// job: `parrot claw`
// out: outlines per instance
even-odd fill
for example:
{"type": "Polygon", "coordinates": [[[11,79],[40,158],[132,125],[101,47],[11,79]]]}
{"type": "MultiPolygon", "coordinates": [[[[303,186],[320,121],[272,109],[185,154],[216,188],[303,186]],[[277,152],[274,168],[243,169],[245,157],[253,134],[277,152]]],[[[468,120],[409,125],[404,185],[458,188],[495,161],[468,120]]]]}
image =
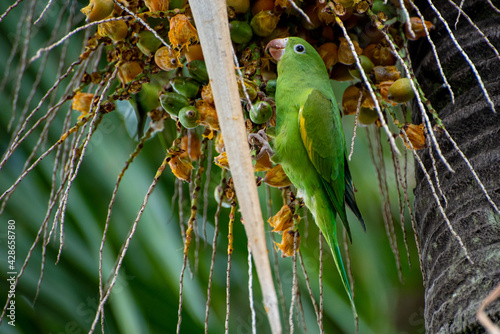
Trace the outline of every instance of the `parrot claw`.
{"type": "Polygon", "coordinates": [[[253,133],[249,134],[249,142],[252,143],[258,142],[257,143],[261,145],[260,149],[256,155],[256,160],[258,160],[266,153],[268,153],[269,157],[271,157],[275,154],[271,147],[269,143],[267,135],[264,130],[260,130],[256,133],[253,133]]]}

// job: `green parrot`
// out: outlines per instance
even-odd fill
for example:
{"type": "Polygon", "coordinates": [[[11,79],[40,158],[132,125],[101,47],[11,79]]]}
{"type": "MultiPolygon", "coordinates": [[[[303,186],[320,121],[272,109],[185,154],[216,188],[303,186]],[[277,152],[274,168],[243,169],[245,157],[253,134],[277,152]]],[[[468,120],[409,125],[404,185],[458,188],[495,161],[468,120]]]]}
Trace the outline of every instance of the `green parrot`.
{"type": "Polygon", "coordinates": [[[357,217],[365,230],[364,222],[355,200],[354,191],[346,156],[346,145],[340,115],[325,65],[319,54],[309,43],[297,37],[270,40],[266,48],[274,59],[278,61],[278,75],[275,99],[276,105],[276,125],[272,156],[273,161],[280,164],[313,215],[316,223],[321,230],[332,252],[335,263],[355,314],[356,310],[338,244],[336,228],[336,216],[339,215],[351,240],[351,235],[346,213],[346,203],[357,217]]]}

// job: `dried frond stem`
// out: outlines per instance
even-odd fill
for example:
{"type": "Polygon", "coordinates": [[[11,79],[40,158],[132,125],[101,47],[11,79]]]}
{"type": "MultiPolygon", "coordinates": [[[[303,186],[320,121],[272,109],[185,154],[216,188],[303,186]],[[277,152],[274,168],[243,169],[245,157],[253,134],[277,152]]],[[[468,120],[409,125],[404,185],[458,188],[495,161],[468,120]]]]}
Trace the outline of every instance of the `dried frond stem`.
{"type": "Polygon", "coordinates": [[[248,279],[249,301],[249,305],[251,312],[252,334],[257,334],[256,315],[255,306],[254,308],[253,287],[253,278],[252,257],[251,250],[249,244],[247,245],[248,255],[248,274],[249,278],[248,279]]]}
{"type": "Polygon", "coordinates": [[[403,184],[404,198],[409,212],[413,233],[415,240],[420,267],[421,272],[424,283],[426,278],[425,272],[423,268],[422,253],[420,246],[419,236],[417,232],[415,218],[413,212],[412,205],[410,202],[408,192],[408,183],[407,185],[408,175],[407,170],[408,164],[407,151],[406,149],[404,154],[405,158],[404,172],[403,184]]]}
{"type": "MultiPolygon", "coordinates": [[[[180,282],[179,300],[177,328],[176,332],[180,334],[180,329],[182,318],[182,311],[183,289],[184,285],[183,284],[184,272],[186,268],[188,261],[188,253],[189,249],[192,239],[192,233],[194,229],[194,223],[196,219],[197,209],[197,203],[198,195],[201,179],[201,173],[204,169],[199,165],[195,172],[193,169],[193,174],[197,173],[195,178],[194,176],[194,183],[191,195],[191,207],[190,216],[188,219],[187,230],[185,231],[184,246],[184,252],[183,266],[181,271],[180,282]]],[[[182,196],[180,194],[179,199],[182,200],[182,196]]],[[[182,211],[182,205],[180,205],[180,211],[182,211]]],[[[182,181],[178,180],[181,182],[180,187],[182,187],[182,181]]],[[[192,271],[190,276],[193,277],[192,271]]],[[[180,223],[182,226],[182,221],[180,223]]]]}
{"type": "Polygon", "coordinates": [[[500,13],[500,9],[499,9],[493,4],[491,0],[486,0],[491,7],[495,12],[500,13]]]}
{"type": "MultiPolygon", "coordinates": [[[[8,7],[6,11],[0,16],[0,22],[7,16],[10,11],[17,7],[22,0],[17,0],[15,3],[8,7]]],[[[35,0],[34,2],[36,2],[35,0]]]]}
{"type": "MultiPolygon", "coordinates": [[[[44,220],[42,224],[44,232],[43,240],[42,245],[42,253],[41,255],[42,259],[40,269],[40,274],[37,285],[35,296],[33,299],[32,305],[34,305],[38,297],[40,291],[41,285],[44,275],[45,264],[46,258],[46,253],[48,242],[49,242],[47,234],[47,224],[48,220],[49,220],[58,198],[63,189],[69,175],[67,173],[65,178],[61,181],[61,185],[56,192],[57,172],[62,162],[60,159],[62,152],[61,147],[59,147],[56,153],[52,175],[51,184],[51,191],[50,191],[46,214],[44,220]]],[[[70,117],[66,117],[66,121],[62,127],[66,128],[70,117]]],[[[32,256],[27,256],[26,259],[27,261],[32,256]]],[[[34,154],[36,150],[33,150],[32,154],[34,154]]],[[[40,141],[40,139],[37,143],[37,146],[40,141]]],[[[45,129],[49,130],[46,126],[45,129]]],[[[27,164],[23,167],[26,168],[27,164]]],[[[30,160],[29,158],[27,162],[30,160]]]]}
{"type": "Polygon", "coordinates": [[[25,140],[28,135],[32,133],[37,126],[50,115],[52,111],[57,110],[59,106],[63,104],[67,100],[68,96],[64,96],[57,105],[49,109],[46,114],[35,122],[35,124],[20,138],[22,133],[25,129],[29,121],[33,116],[42,106],[45,101],[50,95],[68,75],[72,73],[73,69],[83,61],[80,59],[71,64],[68,69],[63,75],[59,77],[51,88],[46,92],[37,105],[26,118],[19,129],[16,129],[17,132],[2,160],[0,163],[0,168],[2,168],[13,153],[20,144],[25,140]]]}
{"type": "Polygon", "coordinates": [[[11,51],[8,59],[5,65],[4,72],[5,70],[4,75],[2,81],[0,85],[0,91],[3,91],[8,80],[9,75],[13,60],[16,58],[17,53],[19,45],[21,34],[23,23],[25,22],[26,12],[22,10],[21,16],[17,19],[19,19],[18,23],[16,27],[16,31],[19,32],[15,35],[15,39],[12,45],[11,51]]]}
{"type": "Polygon", "coordinates": [[[404,199],[401,193],[401,187],[403,187],[403,182],[400,167],[399,160],[396,155],[392,153],[392,157],[393,165],[395,176],[396,186],[398,194],[398,202],[400,213],[400,226],[402,231],[405,248],[407,253],[408,263],[411,268],[411,261],[409,249],[407,240],[406,231],[404,223],[405,223],[405,218],[404,214],[405,212],[404,199]]]}
{"type": "Polygon", "coordinates": [[[298,293],[298,289],[297,264],[297,239],[298,233],[294,233],[294,239],[293,262],[292,281],[291,300],[289,314],[289,320],[290,334],[293,334],[294,330],[293,311],[296,301],[298,293]]]}
{"type": "MultiPolygon", "coordinates": [[[[37,141],[26,160],[22,168],[21,173],[23,173],[28,167],[31,161],[40,147],[46,139],[48,134],[49,128],[55,118],[56,113],[51,111],[57,110],[67,100],[63,98],[58,104],[50,108],[49,109],[46,115],[42,116],[43,120],[47,119],[47,120],[43,129],[41,132],[37,141]]],[[[2,214],[8,201],[13,193],[13,191],[5,196],[0,208],[0,215],[2,214]]],[[[63,128],[63,133],[65,132],[69,123],[71,113],[68,113],[65,120],[63,128]]],[[[63,96],[66,96],[71,90],[72,83],[69,83],[63,96]]],[[[59,149],[57,154],[56,159],[59,159],[59,149]]],[[[72,81],[73,82],[77,76],[75,76],[72,81]]],[[[40,119],[37,123],[42,121],[40,119]]],[[[53,167],[56,168],[56,166],[53,167]]]]}
{"type": "Polygon", "coordinates": [[[175,183],[178,195],[179,218],[179,225],[183,242],[185,244],[186,232],[184,224],[184,207],[183,203],[184,199],[183,182],[182,180],[176,178],[175,183]]]}
{"type": "Polygon", "coordinates": [[[299,257],[300,263],[304,277],[305,277],[306,286],[308,290],[312,305],[318,322],[318,326],[320,326],[319,321],[319,316],[318,309],[312,290],[310,283],[309,277],[306,270],[303,260],[302,253],[303,252],[299,251],[299,257]]]}
{"type": "Polygon", "coordinates": [[[104,287],[103,282],[103,258],[104,246],[106,239],[110,221],[113,206],[115,202],[117,192],[122,180],[125,173],[130,165],[139,154],[143,147],[145,142],[150,138],[154,130],[150,127],[141,139],[137,145],[135,149],[130,155],[124,166],[120,172],[117,178],[108,207],[108,209],[103,231],[103,233],[99,250],[99,295],[101,300],[103,297],[103,292],[104,287]]]}
{"type": "Polygon", "coordinates": [[[353,136],[352,136],[350,152],[349,154],[348,161],[352,161],[351,160],[353,154],[355,138],[356,138],[358,124],[359,118],[360,109],[362,101],[363,96],[361,93],[359,97],[355,115],[354,125],[353,132],[353,136]]]}
{"type": "Polygon", "coordinates": [[[94,115],[95,117],[95,112],[91,112],[84,117],[79,120],[75,125],[63,134],[59,140],[55,143],[38,158],[30,167],[25,170],[7,190],[0,196],[0,200],[4,199],[8,195],[14,191],[18,185],[26,176],[28,174],[46,157],[55,149],[65,141],[68,137],[79,129],[91,119],[94,115]]]}
{"type": "Polygon", "coordinates": [[[464,14],[466,13],[463,13],[462,9],[464,1],[465,0],[461,0],[459,8],[459,12],[456,19],[455,24],[455,31],[457,28],[457,24],[458,26],[459,19],[462,13],[464,14]]]}
{"type": "MultiPolygon", "coordinates": [[[[24,273],[29,262],[35,249],[39,241],[43,230],[44,234],[44,240],[48,222],[53,209],[56,203],[56,200],[63,189],[66,180],[63,180],[61,185],[57,192],[54,195],[55,177],[56,173],[57,161],[53,170],[52,183],[52,188],[49,201],[48,207],[45,218],[41,225],[33,242],[26,256],[23,264],[14,282],[14,285],[17,289],[17,284],[24,273]]],[[[12,297],[13,296],[9,294],[8,296],[0,317],[0,322],[1,322],[6,312],[8,306],[12,297]]],[[[42,261],[41,268],[42,266],[41,275],[39,281],[40,283],[43,276],[43,261],[45,258],[43,254],[44,249],[46,248],[46,244],[42,242],[42,261]]],[[[35,302],[39,287],[37,287],[37,292],[34,299],[33,303],[35,302]]]]}
{"type": "Polygon", "coordinates": [[[380,144],[380,135],[378,131],[375,131],[376,145],[373,145],[369,132],[369,128],[366,129],[372,162],[377,172],[379,191],[382,197],[382,215],[383,217],[385,230],[394,256],[395,256],[396,266],[398,270],[398,276],[400,281],[402,282],[402,276],[400,258],[395,231],[392,220],[392,215],[390,209],[390,200],[388,190],[386,173],[383,156],[382,148],[380,144]],[[379,163],[378,163],[374,153],[377,152],[379,163]]]}
{"type": "Polygon", "coordinates": [[[453,1],[449,0],[448,1],[459,13],[457,17],[457,21],[455,25],[455,29],[456,29],[456,25],[458,22],[458,18],[462,15],[464,16],[469,23],[474,29],[482,38],[490,48],[495,53],[496,57],[500,60],[500,55],[498,51],[488,38],[482,31],[472,20],[462,9],[462,7],[464,0],[461,1],[460,6],[457,6],[453,1]]]}
{"type": "Polygon", "coordinates": [[[404,18],[403,22],[406,22],[407,24],[408,31],[411,38],[415,38],[415,34],[413,30],[412,29],[410,22],[410,16],[407,9],[406,8],[405,1],[403,0],[399,0],[400,9],[403,13],[404,18]]]}
{"type": "Polygon", "coordinates": [[[16,78],[16,82],[14,94],[12,104],[12,113],[11,118],[7,127],[10,130],[15,118],[15,111],[17,107],[17,102],[21,88],[21,82],[25,72],[27,66],[27,62],[26,62],[32,28],[33,27],[31,23],[35,9],[36,1],[32,1],[31,5],[26,16],[25,22],[25,26],[23,30],[25,33],[23,46],[21,52],[20,67],[17,74],[16,78]]]}
{"type": "Polygon", "coordinates": [[[288,0],[289,4],[296,10],[297,10],[302,17],[306,20],[308,24],[312,25],[312,23],[308,15],[299,7],[298,6],[293,0],[288,0]]]}
{"type": "Polygon", "coordinates": [[[42,53],[50,51],[56,47],[60,45],[66,40],[73,36],[75,34],[79,32],[95,25],[100,25],[98,24],[109,22],[122,20],[126,20],[130,18],[129,16],[124,16],[120,17],[114,17],[108,18],[101,20],[92,22],[85,25],[77,28],[73,30],[64,36],[58,41],[44,48],[39,49],[36,53],[27,63],[31,63],[39,59],[42,53]]]}
{"type": "Polygon", "coordinates": [[[301,317],[299,318],[297,314],[297,316],[301,321],[303,326],[303,330],[305,334],[308,334],[308,332],[305,319],[305,313],[303,307],[301,295],[301,291],[299,289],[298,291],[298,298],[297,300],[298,304],[297,313],[299,313],[301,317]]]}
{"type": "MultiPolygon", "coordinates": [[[[59,209],[62,209],[60,223],[60,234],[59,249],[57,257],[56,264],[58,263],[62,251],[63,243],[63,235],[64,215],[69,194],[72,184],[77,175],[84,157],[87,148],[91,138],[97,128],[97,120],[99,123],[104,114],[99,112],[101,106],[105,95],[117,74],[118,70],[118,66],[116,66],[111,76],[107,81],[105,86],[98,98],[97,106],[91,108],[90,113],[94,112],[95,114],[89,126],[89,130],[87,135],[84,141],[83,146],[79,152],[78,161],[75,168],[70,177],[66,186],[66,189],[63,195],[63,201],[64,205],[59,209]]],[[[76,155],[76,148],[74,151],[76,155]]],[[[70,160],[73,162],[73,159],[70,160]]],[[[70,171],[72,170],[70,167],[70,171]]]]}
{"type": "Polygon", "coordinates": [[[41,20],[43,16],[49,8],[50,6],[53,2],[53,0],[49,0],[47,3],[47,4],[44,8],[38,19],[33,23],[35,25],[41,20]]]}

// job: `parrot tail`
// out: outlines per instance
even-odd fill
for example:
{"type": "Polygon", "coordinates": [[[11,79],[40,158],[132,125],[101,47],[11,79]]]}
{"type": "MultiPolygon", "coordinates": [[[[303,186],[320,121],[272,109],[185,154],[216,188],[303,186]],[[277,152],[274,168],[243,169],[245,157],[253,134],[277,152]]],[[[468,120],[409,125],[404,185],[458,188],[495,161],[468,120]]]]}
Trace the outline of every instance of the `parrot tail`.
{"type": "Polygon", "coordinates": [[[328,224],[326,224],[325,228],[321,228],[324,236],[332,252],[333,257],[338,271],[345,289],[348,294],[352,309],[355,316],[357,319],[357,314],[351,290],[348,277],[347,276],[342,259],[342,258],[337,240],[335,229],[336,224],[331,222],[328,224]]]}
{"type": "Polygon", "coordinates": [[[352,179],[346,157],[344,157],[345,168],[344,172],[345,182],[345,201],[348,206],[358,219],[362,226],[362,227],[366,233],[366,227],[360,211],[356,203],[353,184],[352,183],[352,179]]]}

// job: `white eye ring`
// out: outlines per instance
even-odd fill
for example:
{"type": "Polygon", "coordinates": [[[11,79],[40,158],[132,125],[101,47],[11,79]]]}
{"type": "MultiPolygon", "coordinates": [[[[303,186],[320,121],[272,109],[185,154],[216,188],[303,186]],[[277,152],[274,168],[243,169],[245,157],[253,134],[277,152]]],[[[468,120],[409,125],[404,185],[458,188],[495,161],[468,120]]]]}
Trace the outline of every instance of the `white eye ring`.
{"type": "Polygon", "coordinates": [[[298,44],[294,46],[294,51],[299,54],[305,53],[305,48],[302,44],[298,44]]]}

